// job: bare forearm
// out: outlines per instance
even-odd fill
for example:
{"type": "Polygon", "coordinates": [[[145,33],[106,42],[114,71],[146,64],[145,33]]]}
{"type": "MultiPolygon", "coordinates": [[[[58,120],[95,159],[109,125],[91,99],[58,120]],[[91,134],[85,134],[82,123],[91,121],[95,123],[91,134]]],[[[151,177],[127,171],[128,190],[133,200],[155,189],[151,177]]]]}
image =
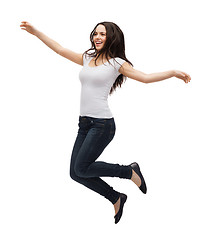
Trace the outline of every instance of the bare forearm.
{"type": "Polygon", "coordinates": [[[151,83],[164,80],[175,76],[174,70],[169,70],[171,71],[160,72],[156,73],[146,74],[145,79],[145,81],[143,82],[147,83],[151,83]]]}
{"type": "Polygon", "coordinates": [[[35,36],[36,36],[44,43],[50,48],[54,51],[59,54],[60,49],[61,51],[62,46],[52,39],[47,36],[43,33],[37,30],[35,34],[35,36]]]}

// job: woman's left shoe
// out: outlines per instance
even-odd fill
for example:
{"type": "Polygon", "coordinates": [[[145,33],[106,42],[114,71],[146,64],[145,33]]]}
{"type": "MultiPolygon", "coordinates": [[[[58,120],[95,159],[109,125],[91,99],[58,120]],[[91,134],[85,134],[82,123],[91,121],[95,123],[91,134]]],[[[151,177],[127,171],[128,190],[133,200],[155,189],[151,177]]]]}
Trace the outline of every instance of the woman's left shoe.
{"type": "Polygon", "coordinates": [[[123,208],[125,203],[127,199],[127,195],[126,195],[122,193],[120,193],[120,206],[118,211],[116,215],[114,216],[115,220],[115,224],[117,224],[120,220],[123,212],[123,208]]]}
{"type": "Polygon", "coordinates": [[[141,180],[141,184],[139,188],[145,195],[147,191],[147,187],[144,179],[142,174],[140,170],[140,168],[138,164],[138,163],[135,162],[129,165],[135,172],[140,178],[141,180]]]}

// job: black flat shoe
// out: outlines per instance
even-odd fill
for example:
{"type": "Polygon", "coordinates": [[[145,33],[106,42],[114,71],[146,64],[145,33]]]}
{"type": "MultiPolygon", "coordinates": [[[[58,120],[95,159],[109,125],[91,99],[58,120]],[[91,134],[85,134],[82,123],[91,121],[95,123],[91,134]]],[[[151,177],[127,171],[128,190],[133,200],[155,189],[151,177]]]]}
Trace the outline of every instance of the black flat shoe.
{"type": "Polygon", "coordinates": [[[119,210],[115,216],[114,215],[115,220],[115,224],[116,224],[120,221],[123,211],[124,203],[125,203],[127,199],[127,195],[126,195],[122,193],[120,193],[120,206],[119,210]]]}
{"type": "Polygon", "coordinates": [[[144,179],[142,174],[141,173],[140,168],[138,164],[138,163],[135,162],[129,165],[136,173],[140,178],[141,180],[141,186],[139,188],[145,195],[147,191],[147,187],[144,179]]]}

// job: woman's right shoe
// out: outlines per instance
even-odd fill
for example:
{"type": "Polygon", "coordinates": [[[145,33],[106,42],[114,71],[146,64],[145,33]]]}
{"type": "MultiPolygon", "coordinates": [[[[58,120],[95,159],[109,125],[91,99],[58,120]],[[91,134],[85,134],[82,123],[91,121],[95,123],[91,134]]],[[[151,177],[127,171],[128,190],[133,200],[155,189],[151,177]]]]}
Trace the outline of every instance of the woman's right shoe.
{"type": "Polygon", "coordinates": [[[115,224],[116,224],[120,221],[123,211],[124,203],[125,203],[127,199],[127,195],[126,195],[122,193],[120,193],[120,206],[118,211],[116,215],[114,216],[115,220],[115,224]]]}
{"type": "Polygon", "coordinates": [[[135,162],[129,165],[135,172],[140,178],[141,180],[141,184],[139,188],[145,195],[147,191],[147,187],[144,179],[142,174],[140,170],[140,168],[138,164],[138,163],[135,162]]]}

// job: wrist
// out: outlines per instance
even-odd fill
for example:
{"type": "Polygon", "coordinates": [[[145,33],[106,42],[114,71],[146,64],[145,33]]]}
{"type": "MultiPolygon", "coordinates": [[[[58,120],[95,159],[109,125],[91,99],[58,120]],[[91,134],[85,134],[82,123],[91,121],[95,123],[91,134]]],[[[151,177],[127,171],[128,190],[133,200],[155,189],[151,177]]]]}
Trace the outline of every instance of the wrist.
{"type": "Polygon", "coordinates": [[[39,38],[41,34],[41,32],[39,30],[35,30],[34,33],[35,36],[39,38]]]}
{"type": "Polygon", "coordinates": [[[171,77],[175,77],[176,75],[175,70],[173,70],[169,71],[171,72],[171,77]]]}

